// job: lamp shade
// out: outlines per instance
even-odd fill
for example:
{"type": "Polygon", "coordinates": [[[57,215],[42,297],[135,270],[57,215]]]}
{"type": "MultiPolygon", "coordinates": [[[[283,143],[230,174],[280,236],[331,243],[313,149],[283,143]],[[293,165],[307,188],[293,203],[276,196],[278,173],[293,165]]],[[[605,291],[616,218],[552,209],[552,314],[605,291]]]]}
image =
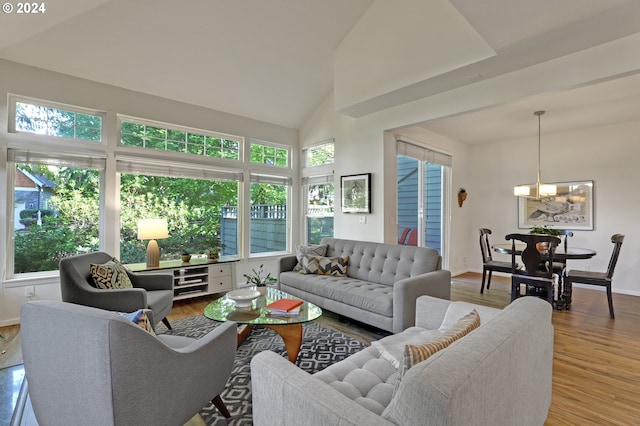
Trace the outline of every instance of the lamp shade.
{"type": "Polygon", "coordinates": [[[168,225],[166,219],[138,219],[138,239],[145,240],[159,239],[164,238],[168,238],[168,225]]]}

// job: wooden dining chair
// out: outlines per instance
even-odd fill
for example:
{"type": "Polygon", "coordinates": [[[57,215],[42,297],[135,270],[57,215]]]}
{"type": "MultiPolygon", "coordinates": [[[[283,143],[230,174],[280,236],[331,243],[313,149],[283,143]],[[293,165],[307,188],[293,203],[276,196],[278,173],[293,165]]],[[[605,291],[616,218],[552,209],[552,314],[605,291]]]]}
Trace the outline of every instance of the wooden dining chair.
{"type": "Polygon", "coordinates": [[[494,271],[507,273],[511,273],[511,262],[492,260],[491,247],[489,240],[489,235],[493,232],[487,228],[479,228],[480,240],[480,245],[483,263],[483,271],[481,289],[480,293],[483,294],[485,287],[485,280],[486,282],[486,288],[489,289],[493,270],[494,271]]]}
{"type": "Polygon", "coordinates": [[[567,296],[567,310],[571,304],[572,284],[575,283],[602,286],[606,287],[610,315],[611,319],[615,319],[612,297],[612,279],[625,235],[621,234],[614,234],[611,238],[611,242],[615,245],[609,263],[608,267],[606,272],[598,272],[579,270],[569,270],[564,279],[565,289],[567,296]]]}
{"type": "MultiPolygon", "coordinates": [[[[553,272],[557,274],[562,277],[567,265],[567,258],[559,258],[553,262],[552,266],[553,272]]],[[[569,252],[568,251],[568,241],[570,237],[573,237],[573,232],[569,230],[562,230],[561,233],[562,239],[562,243],[565,253],[569,252]]]]}
{"type": "Polygon", "coordinates": [[[557,237],[548,235],[532,234],[509,234],[505,238],[512,241],[511,257],[512,255],[511,268],[512,277],[511,300],[512,301],[521,296],[521,283],[526,286],[525,295],[530,295],[540,297],[546,299],[553,307],[554,301],[554,276],[553,269],[548,266],[553,264],[553,255],[556,248],[562,241],[557,237]],[[524,242],[526,246],[520,255],[523,266],[519,268],[516,259],[516,241],[524,242]],[[543,249],[540,244],[545,245],[543,249]]]}

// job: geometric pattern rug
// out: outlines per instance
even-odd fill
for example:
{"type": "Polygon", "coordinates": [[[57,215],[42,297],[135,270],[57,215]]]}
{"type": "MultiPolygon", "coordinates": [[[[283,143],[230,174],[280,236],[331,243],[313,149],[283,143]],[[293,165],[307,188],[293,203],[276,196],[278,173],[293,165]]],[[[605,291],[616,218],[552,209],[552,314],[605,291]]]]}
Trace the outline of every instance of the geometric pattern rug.
{"type": "MultiPolygon", "coordinates": [[[[232,417],[227,421],[212,404],[203,408],[200,413],[207,425],[242,426],[253,425],[251,387],[250,362],[253,356],[262,351],[271,350],[286,358],[286,351],[281,337],[272,330],[256,326],[237,349],[232,373],[221,396],[232,417]]],[[[367,345],[340,332],[314,322],[303,324],[303,340],[296,365],[308,373],[314,373],[351,355],[364,349],[367,345]]],[[[157,334],[170,334],[196,338],[201,337],[220,324],[201,315],[171,321],[173,330],[169,331],[161,324],[157,325],[157,334]]]]}

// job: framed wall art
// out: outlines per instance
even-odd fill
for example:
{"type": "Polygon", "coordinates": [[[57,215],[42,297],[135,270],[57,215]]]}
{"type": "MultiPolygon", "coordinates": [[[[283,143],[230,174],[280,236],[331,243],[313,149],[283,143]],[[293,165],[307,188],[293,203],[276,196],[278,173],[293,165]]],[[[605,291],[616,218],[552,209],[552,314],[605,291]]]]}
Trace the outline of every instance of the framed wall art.
{"type": "Polygon", "coordinates": [[[557,195],[539,199],[518,197],[518,228],[530,228],[536,226],[546,226],[550,228],[576,230],[594,230],[593,192],[594,186],[593,181],[568,182],[554,183],[557,187],[557,195]]]}
{"type": "Polygon", "coordinates": [[[371,213],[371,173],[341,176],[341,211],[344,213],[371,213]]]}

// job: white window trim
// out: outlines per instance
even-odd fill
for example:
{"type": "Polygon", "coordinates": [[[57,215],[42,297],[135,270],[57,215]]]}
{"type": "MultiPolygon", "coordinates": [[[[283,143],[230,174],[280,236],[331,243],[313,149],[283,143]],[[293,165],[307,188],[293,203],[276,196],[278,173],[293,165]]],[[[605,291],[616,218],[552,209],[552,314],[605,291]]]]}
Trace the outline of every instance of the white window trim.
{"type": "Polygon", "coordinates": [[[106,112],[87,108],[70,105],[62,103],[49,101],[12,94],[8,94],[8,133],[26,135],[30,138],[37,138],[43,140],[49,140],[54,139],[60,141],[79,143],[95,146],[98,145],[106,145],[105,128],[106,116],[106,112]],[[62,137],[58,136],[44,135],[36,133],[20,131],[16,130],[16,104],[19,102],[31,104],[78,113],[97,116],[101,117],[102,121],[102,125],[100,131],[100,141],[91,141],[84,139],[62,137]]]}

